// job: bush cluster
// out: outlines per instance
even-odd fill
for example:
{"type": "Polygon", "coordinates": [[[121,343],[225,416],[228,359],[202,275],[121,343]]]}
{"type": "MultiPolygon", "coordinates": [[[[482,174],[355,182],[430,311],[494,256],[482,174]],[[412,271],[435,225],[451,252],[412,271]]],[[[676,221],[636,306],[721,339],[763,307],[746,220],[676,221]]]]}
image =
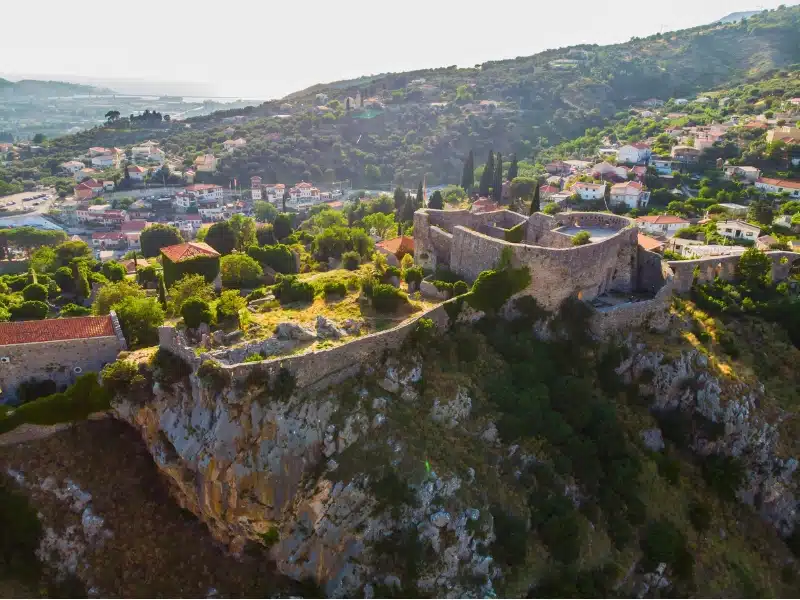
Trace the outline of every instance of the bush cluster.
{"type": "Polygon", "coordinates": [[[201,298],[193,297],[185,301],[181,308],[181,315],[185,324],[189,328],[194,329],[198,327],[203,323],[210,325],[213,321],[212,313],[209,303],[201,298]]]}
{"type": "Polygon", "coordinates": [[[276,282],[272,289],[276,297],[282,304],[286,304],[296,302],[312,302],[314,298],[314,288],[312,284],[298,280],[297,275],[283,275],[279,274],[276,279],[276,282]]]}

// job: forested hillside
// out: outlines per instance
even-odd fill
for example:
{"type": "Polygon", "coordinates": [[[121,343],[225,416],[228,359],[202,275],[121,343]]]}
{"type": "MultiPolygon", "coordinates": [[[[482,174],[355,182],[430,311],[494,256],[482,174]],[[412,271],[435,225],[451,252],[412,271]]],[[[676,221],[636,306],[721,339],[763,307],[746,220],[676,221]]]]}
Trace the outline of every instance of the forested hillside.
{"type": "MultiPolygon", "coordinates": [[[[160,128],[99,128],[54,141],[50,146],[51,158],[66,159],[92,145],[119,146],[150,138],[161,140],[165,149],[188,162],[199,153],[211,150],[221,155],[221,142],[232,137],[245,137],[248,145],[223,159],[216,180],[222,183],[259,174],[268,182],[307,179],[320,182],[350,179],[355,187],[393,182],[414,186],[426,173],[429,183],[458,182],[463,158],[472,149],[481,158],[491,149],[529,160],[556,143],[583,135],[587,128],[604,126],[608,118],[644,99],[690,96],[698,92],[778,75],[800,64],[800,6],[764,12],[738,23],[711,25],[638,39],[612,46],[587,45],[543,52],[534,56],[487,63],[470,68],[451,67],[366,77],[356,80],[322,84],[257,107],[225,111],[160,128]]],[[[36,179],[46,175],[58,162],[39,159],[25,175],[36,179]]]]}

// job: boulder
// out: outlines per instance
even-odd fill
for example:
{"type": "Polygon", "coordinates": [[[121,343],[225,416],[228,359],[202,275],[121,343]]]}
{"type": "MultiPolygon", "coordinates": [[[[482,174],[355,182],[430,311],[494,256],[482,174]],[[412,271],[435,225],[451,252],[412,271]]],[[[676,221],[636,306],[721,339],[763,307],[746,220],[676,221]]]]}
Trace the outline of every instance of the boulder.
{"type": "Polygon", "coordinates": [[[275,333],[278,339],[285,340],[310,341],[316,339],[316,335],[311,331],[304,328],[299,324],[291,322],[284,322],[278,324],[275,329],[275,333]]]}
{"type": "Polygon", "coordinates": [[[663,450],[665,445],[663,439],[661,430],[657,428],[640,431],[640,434],[644,444],[649,450],[657,452],[663,450]]]}
{"type": "Polygon", "coordinates": [[[321,315],[316,318],[316,335],[322,339],[338,339],[346,335],[346,332],[341,329],[332,321],[321,315]]]}

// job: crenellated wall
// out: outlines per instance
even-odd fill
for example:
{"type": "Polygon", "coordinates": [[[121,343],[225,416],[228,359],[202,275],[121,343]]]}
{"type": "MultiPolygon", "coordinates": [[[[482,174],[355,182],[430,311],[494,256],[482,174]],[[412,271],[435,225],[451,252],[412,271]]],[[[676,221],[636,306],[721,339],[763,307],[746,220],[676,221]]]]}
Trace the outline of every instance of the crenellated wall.
{"type": "MultiPolygon", "coordinates": [[[[736,269],[740,256],[732,256],[712,257],[701,259],[681,261],[670,261],[669,265],[674,273],[674,290],[678,293],[686,293],[690,290],[696,275],[698,283],[707,283],[718,277],[728,282],[735,278],[736,269]]],[[[784,251],[765,252],[772,262],[772,281],[780,281],[787,278],[793,264],[800,259],[800,253],[796,253],[784,251]]]]}

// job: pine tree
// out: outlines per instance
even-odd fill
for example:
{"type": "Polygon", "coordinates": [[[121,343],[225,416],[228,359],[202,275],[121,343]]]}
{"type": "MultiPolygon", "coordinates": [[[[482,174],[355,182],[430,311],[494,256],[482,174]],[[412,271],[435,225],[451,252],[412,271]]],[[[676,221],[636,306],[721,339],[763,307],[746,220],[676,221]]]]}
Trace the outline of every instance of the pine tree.
{"type": "Polygon", "coordinates": [[[496,157],[495,166],[495,172],[493,176],[493,198],[495,202],[500,203],[502,199],[502,188],[503,178],[502,174],[503,170],[502,161],[502,155],[498,152],[496,157]]]}
{"type": "Polygon", "coordinates": [[[461,186],[468,195],[471,194],[472,190],[474,187],[474,154],[471,149],[468,155],[464,162],[461,184],[461,186]]]}
{"type": "Polygon", "coordinates": [[[420,208],[424,207],[424,194],[423,185],[421,181],[418,187],[416,199],[416,208],[420,208]]]}
{"type": "Polygon", "coordinates": [[[435,190],[431,196],[428,202],[428,208],[440,210],[444,208],[444,204],[442,195],[440,190],[435,190]]]}
{"type": "Polygon", "coordinates": [[[166,293],[166,288],[164,280],[163,273],[159,273],[158,278],[158,294],[159,302],[166,311],[167,306],[166,293]]]}
{"type": "Polygon", "coordinates": [[[534,190],[534,191],[529,214],[532,215],[537,212],[540,212],[540,186],[538,182],[534,190]]]}
{"type": "Polygon", "coordinates": [[[494,155],[492,150],[490,150],[485,167],[480,179],[479,186],[479,195],[482,197],[488,197],[494,174],[495,167],[494,166],[494,155]]]}
{"type": "Polygon", "coordinates": [[[402,186],[398,186],[394,192],[394,205],[396,210],[399,211],[402,209],[405,203],[406,197],[405,191],[403,190],[402,186]]]}
{"type": "Polygon", "coordinates": [[[507,178],[508,181],[512,181],[518,177],[518,163],[516,154],[512,154],[511,164],[508,171],[507,178]]]}

